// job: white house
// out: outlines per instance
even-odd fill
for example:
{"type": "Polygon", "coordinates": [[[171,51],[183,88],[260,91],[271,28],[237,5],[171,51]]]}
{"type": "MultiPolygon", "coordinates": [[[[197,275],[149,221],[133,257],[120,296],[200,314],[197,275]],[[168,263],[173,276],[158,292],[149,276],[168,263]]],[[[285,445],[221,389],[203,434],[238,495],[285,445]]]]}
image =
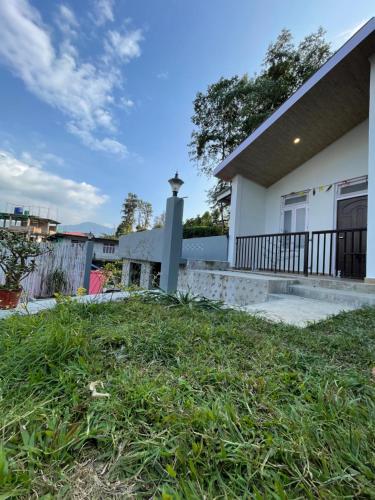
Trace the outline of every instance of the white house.
{"type": "Polygon", "coordinates": [[[321,68],[219,165],[215,171],[216,176],[232,183],[229,247],[229,261],[231,266],[243,269],[338,276],[350,278],[362,278],[375,284],[375,18],[372,18],[324,64],[321,68]]]}

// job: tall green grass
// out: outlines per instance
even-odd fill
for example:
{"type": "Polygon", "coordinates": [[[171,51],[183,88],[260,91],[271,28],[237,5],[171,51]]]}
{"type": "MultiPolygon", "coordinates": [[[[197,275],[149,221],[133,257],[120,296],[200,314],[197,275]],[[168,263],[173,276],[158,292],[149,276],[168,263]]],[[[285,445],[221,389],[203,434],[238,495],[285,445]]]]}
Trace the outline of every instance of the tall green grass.
{"type": "Polygon", "coordinates": [[[134,297],[124,302],[92,305],[62,304],[54,310],[34,316],[12,317],[0,323],[0,498],[16,497],[107,498],[113,497],[214,498],[325,498],[350,497],[375,498],[375,385],[370,373],[375,361],[375,311],[370,309],[348,313],[305,329],[272,324],[238,312],[193,308],[183,303],[172,308],[159,304],[142,302],[142,297],[134,297]],[[102,381],[109,398],[93,398],[88,388],[91,381],[102,381]]]}

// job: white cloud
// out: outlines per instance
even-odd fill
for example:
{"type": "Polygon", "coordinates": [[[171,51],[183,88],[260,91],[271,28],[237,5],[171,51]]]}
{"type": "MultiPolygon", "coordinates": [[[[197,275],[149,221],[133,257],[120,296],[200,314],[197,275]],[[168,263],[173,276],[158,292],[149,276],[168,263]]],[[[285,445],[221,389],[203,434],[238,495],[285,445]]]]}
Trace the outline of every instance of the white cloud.
{"type": "MultiPolygon", "coordinates": [[[[0,59],[9,66],[15,75],[22,79],[28,89],[39,98],[62,112],[68,117],[68,130],[81,138],[85,145],[93,149],[123,155],[127,148],[114,138],[98,138],[93,134],[105,130],[112,133],[116,131],[113,114],[111,107],[114,103],[113,89],[121,83],[120,72],[114,63],[103,68],[90,63],[83,62],[79,59],[76,48],[72,45],[67,35],[57,51],[53,45],[50,33],[43,24],[39,12],[26,0],[0,1],[0,59]]],[[[125,61],[140,54],[139,42],[141,35],[138,30],[123,36],[110,35],[107,42],[112,52],[116,52],[125,61]]],[[[67,6],[60,6],[59,16],[72,28],[76,26],[76,20],[72,11],[67,6]]]]}
{"type": "Polygon", "coordinates": [[[100,26],[108,22],[113,22],[114,20],[113,8],[114,8],[114,0],[94,0],[94,14],[95,15],[91,16],[94,23],[100,26]]]}
{"type": "Polygon", "coordinates": [[[169,73],[166,71],[162,71],[164,72],[161,72],[156,75],[158,79],[165,80],[167,80],[169,77],[169,73]]]}
{"type": "Polygon", "coordinates": [[[71,37],[77,35],[76,29],[79,25],[74,13],[67,5],[61,4],[58,9],[58,14],[56,18],[56,22],[58,26],[65,35],[71,37]]]}
{"type": "Polygon", "coordinates": [[[25,151],[21,153],[21,160],[26,163],[32,164],[32,165],[40,168],[41,166],[42,168],[43,163],[41,160],[37,159],[30,154],[30,153],[25,151]]]}
{"type": "Polygon", "coordinates": [[[120,105],[126,109],[133,108],[135,105],[134,101],[130,99],[128,99],[124,97],[123,96],[120,100],[120,105]]]}
{"type": "Polygon", "coordinates": [[[92,150],[108,152],[123,158],[127,156],[128,151],[125,145],[118,141],[107,137],[103,139],[99,139],[93,136],[90,131],[79,127],[73,123],[68,123],[68,130],[73,134],[80,138],[83,143],[92,150]]]}
{"type": "Polygon", "coordinates": [[[38,152],[37,157],[29,152],[25,151],[21,153],[21,160],[32,165],[41,167],[47,164],[54,164],[62,167],[65,163],[64,159],[59,156],[49,152],[38,152]]]}
{"type": "Polygon", "coordinates": [[[23,155],[24,160],[17,159],[14,155],[5,151],[0,151],[0,199],[4,201],[16,202],[22,205],[34,205],[47,206],[58,210],[59,216],[65,222],[74,223],[83,221],[93,217],[97,209],[107,201],[107,196],[100,193],[97,187],[85,182],[77,182],[52,173],[38,164],[36,165],[26,160],[27,154],[23,155]]]}
{"type": "Polygon", "coordinates": [[[108,55],[120,57],[119,58],[124,61],[127,62],[134,58],[139,57],[141,53],[140,43],[143,39],[142,32],[140,29],[128,32],[122,34],[117,31],[109,31],[107,37],[105,41],[105,49],[108,55]]]}
{"type": "Polygon", "coordinates": [[[65,164],[65,160],[59,156],[55,154],[46,152],[42,156],[42,160],[43,164],[53,163],[59,166],[63,166],[65,164]]]}

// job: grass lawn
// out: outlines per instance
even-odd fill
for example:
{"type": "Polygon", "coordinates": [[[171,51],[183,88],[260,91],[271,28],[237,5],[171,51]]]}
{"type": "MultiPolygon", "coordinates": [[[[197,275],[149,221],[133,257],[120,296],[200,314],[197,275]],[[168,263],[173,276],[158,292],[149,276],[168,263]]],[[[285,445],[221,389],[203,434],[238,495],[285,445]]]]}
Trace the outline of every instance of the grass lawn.
{"type": "Polygon", "coordinates": [[[56,310],[29,317],[12,317],[0,323],[0,497],[89,498],[235,498],[375,498],[375,380],[370,373],[375,363],[375,309],[348,313],[304,329],[272,324],[241,313],[145,303],[134,297],[120,303],[83,305],[63,303],[56,310]],[[96,390],[109,393],[111,397],[93,398],[88,387],[92,381],[102,381],[105,387],[96,390]]]}

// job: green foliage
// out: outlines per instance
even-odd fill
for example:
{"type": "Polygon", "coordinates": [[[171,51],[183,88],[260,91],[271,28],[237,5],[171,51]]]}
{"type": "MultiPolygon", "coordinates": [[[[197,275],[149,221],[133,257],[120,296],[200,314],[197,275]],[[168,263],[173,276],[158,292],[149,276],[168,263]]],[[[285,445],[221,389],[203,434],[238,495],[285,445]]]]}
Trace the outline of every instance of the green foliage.
{"type": "Polygon", "coordinates": [[[136,210],[139,200],[137,195],[129,192],[127,198],[123,201],[121,222],[116,231],[116,236],[118,237],[122,235],[127,234],[133,231],[134,223],[135,225],[136,210]]]}
{"type": "Polygon", "coordinates": [[[187,239],[191,238],[202,237],[216,236],[226,234],[226,233],[221,226],[212,225],[210,226],[206,226],[200,225],[202,226],[183,226],[183,238],[187,239]]]}
{"type": "Polygon", "coordinates": [[[0,494],[1,498],[243,498],[369,498],[375,497],[374,440],[375,385],[371,376],[375,353],[375,309],[353,311],[303,329],[265,322],[255,317],[229,310],[215,310],[188,306],[183,299],[181,305],[146,303],[141,294],[120,303],[90,304],[63,303],[54,310],[31,316],[13,316],[0,323],[0,494]],[[94,381],[101,381],[110,398],[93,398],[88,385],[94,381]]]}
{"type": "Polygon", "coordinates": [[[201,215],[186,220],[183,227],[183,238],[189,238],[211,236],[221,235],[227,233],[227,225],[225,221],[223,221],[219,210],[215,209],[210,212],[206,211],[201,215]]]}
{"type": "Polygon", "coordinates": [[[149,228],[150,226],[153,211],[151,203],[141,200],[140,199],[137,208],[137,221],[136,230],[139,231],[143,231],[149,228]]]}
{"type": "MultiPolygon", "coordinates": [[[[209,211],[205,211],[201,216],[199,215],[193,218],[187,219],[184,224],[185,227],[207,226],[213,225],[214,223],[213,217],[211,213],[209,211]]],[[[214,222],[217,223],[217,221],[214,222]]]]}
{"type": "MultiPolygon", "coordinates": [[[[290,30],[282,30],[276,41],[269,46],[264,59],[262,70],[259,74],[252,77],[247,75],[223,78],[209,86],[205,92],[198,92],[194,101],[194,113],[191,119],[195,127],[192,133],[190,145],[190,156],[201,172],[211,175],[214,167],[225,158],[273,112],[330,57],[330,46],[325,39],[325,32],[321,27],[318,31],[307,36],[296,46],[293,43],[293,38],[290,30]]],[[[209,199],[214,203],[212,192],[209,199]]]]}
{"type": "Polygon", "coordinates": [[[141,199],[134,193],[128,193],[127,197],[124,201],[122,208],[122,220],[116,231],[116,237],[135,231],[133,230],[142,231],[148,229],[150,225],[153,210],[151,203],[145,201],[141,199]]]}
{"type": "Polygon", "coordinates": [[[102,233],[100,236],[100,238],[114,240],[114,241],[118,241],[118,236],[117,238],[116,234],[108,233],[102,233]]]}
{"type": "Polygon", "coordinates": [[[109,262],[105,264],[102,270],[104,274],[105,278],[104,287],[107,288],[116,288],[120,287],[121,283],[122,271],[122,261],[116,261],[114,262],[109,262]]]}
{"type": "Polygon", "coordinates": [[[9,290],[19,290],[21,287],[21,281],[31,273],[35,271],[37,267],[35,258],[51,250],[47,248],[42,248],[40,244],[29,240],[22,234],[15,233],[4,229],[0,229],[0,267],[5,275],[5,282],[2,288],[9,290]]]}
{"type": "Polygon", "coordinates": [[[187,293],[178,292],[173,294],[165,292],[161,290],[154,291],[150,290],[148,291],[143,291],[139,298],[143,303],[155,303],[170,306],[168,307],[186,306],[190,308],[195,308],[209,310],[219,310],[223,309],[223,304],[218,301],[210,300],[206,298],[187,293]]]}
{"type": "Polygon", "coordinates": [[[48,296],[52,296],[57,293],[60,294],[65,293],[69,285],[68,279],[64,270],[56,268],[47,276],[47,292],[48,296]]]}
{"type": "Polygon", "coordinates": [[[162,212],[162,213],[154,218],[153,228],[160,228],[164,227],[165,223],[165,216],[166,216],[165,212],[162,212]]]}

